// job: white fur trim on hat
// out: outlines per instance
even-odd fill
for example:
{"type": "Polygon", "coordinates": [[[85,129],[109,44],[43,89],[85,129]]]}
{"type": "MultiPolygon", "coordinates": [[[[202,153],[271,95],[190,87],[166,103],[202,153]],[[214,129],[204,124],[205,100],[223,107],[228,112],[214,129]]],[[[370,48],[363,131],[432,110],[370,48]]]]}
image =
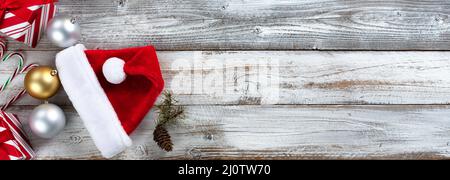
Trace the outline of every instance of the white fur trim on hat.
{"type": "Polygon", "coordinates": [[[101,86],[84,52],[85,48],[82,44],[78,44],[78,45],[70,47],[60,52],[56,56],[56,65],[61,82],[68,96],[90,134],[96,146],[101,152],[103,157],[110,158],[123,151],[133,143],[123,128],[113,107],[101,86]]]}

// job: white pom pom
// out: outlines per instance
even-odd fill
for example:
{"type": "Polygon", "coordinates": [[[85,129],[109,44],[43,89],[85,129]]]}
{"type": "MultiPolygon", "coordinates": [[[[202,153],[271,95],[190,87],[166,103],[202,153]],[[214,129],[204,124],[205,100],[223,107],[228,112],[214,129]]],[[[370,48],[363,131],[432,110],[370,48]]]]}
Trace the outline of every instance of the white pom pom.
{"type": "Polygon", "coordinates": [[[126,73],[125,75],[124,68],[125,62],[121,59],[114,57],[112,58],[110,58],[104,63],[102,68],[103,74],[107,81],[113,84],[119,84],[123,82],[126,78],[126,73]]]}

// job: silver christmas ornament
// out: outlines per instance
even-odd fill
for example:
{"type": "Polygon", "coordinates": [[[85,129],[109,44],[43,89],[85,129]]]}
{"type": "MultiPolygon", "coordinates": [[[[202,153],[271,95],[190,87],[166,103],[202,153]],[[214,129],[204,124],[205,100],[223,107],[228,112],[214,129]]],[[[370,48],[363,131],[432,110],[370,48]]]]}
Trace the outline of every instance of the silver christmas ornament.
{"type": "Polygon", "coordinates": [[[60,133],[65,126],[66,120],[64,113],[61,108],[53,104],[42,104],[35,108],[32,112],[29,118],[29,125],[32,132],[39,137],[48,139],[53,137],[60,133]]]}
{"type": "Polygon", "coordinates": [[[49,24],[47,28],[47,36],[50,40],[52,42],[56,45],[60,47],[68,47],[73,45],[76,44],[81,37],[80,27],[78,23],[76,22],[75,18],[70,17],[70,16],[61,15],[53,18],[49,24]]]}

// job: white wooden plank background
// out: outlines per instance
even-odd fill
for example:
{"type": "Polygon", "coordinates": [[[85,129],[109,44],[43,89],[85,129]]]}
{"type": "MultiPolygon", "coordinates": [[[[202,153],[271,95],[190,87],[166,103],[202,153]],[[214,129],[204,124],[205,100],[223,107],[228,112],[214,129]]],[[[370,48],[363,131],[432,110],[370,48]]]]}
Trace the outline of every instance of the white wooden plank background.
{"type": "MultiPolygon", "coordinates": [[[[347,1],[341,0],[321,1],[268,0],[250,1],[226,0],[222,1],[112,0],[78,1],[74,0],[60,0],[59,13],[70,14],[79,18],[83,31],[83,42],[90,48],[116,48],[152,44],[156,45],[167,89],[174,91],[181,104],[187,106],[187,116],[184,121],[169,127],[175,146],[174,151],[169,153],[159,150],[152,138],[155,116],[155,111],[150,113],[132,136],[134,145],[115,159],[406,159],[448,159],[450,155],[450,118],[449,114],[450,88],[450,52],[448,16],[450,7],[449,2],[444,0],[428,1],[347,1]],[[341,50],[337,51],[312,51],[308,50],[341,50]],[[425,51],[421,50],[445,50],[441,51],[425,51]]],[[[68,125],[61,134],[51,140],[45,140],[35,137],[26,129],[38,154],[38,159],[102,159],[63,90],[49,101],[62,106],[68,118],[68,125]]],[[[61,49],[51,45],[44,36],[37,48],[31,49],[10,40],[8,45],[10,50],[23,50],[28,63],[35,62],[50,65],[54,65],[54,55],[61,49]]],[[[32,109],[41,102],[27,96],[9,110],[18,114],[25,124],[32,109]]],[[[0,82],[14,69],[13,62],[0,63],[0,82]]],[[[22,87],[20,78],[0,98],[0,104],[22,87]]]]}
{"type": "MultiPolygon", "coordinates": [[[[367,51],[363,52],[347,51],[204,51],[159,51],[158,55],[166,84],[166,89],[172,90],[183,105],[217,105],[266,104],[448,104],[450,100],[450,52],[427,52],[409,51],[403,52],[381,51],[367,51]]],[[[56,52],[52,51],[27,51],[25,54],[29,63],[37,63],[48,65],[53,65],[56,52]]],[[[14,68],[15,62],[11,61],[0,67],[0,78],[5,80],[14,68]]],[[[65,93],[61,91],[52,101],[62,105],[71,105],[65,93]]],[[[18,102],[19,105],[36,105],[42,102],[29,97],[18,102]]],[[[23,86],[19,78],[6,93],[10,94],[19,91],[23,86]]],[[[6,101],[5,96],[1,96],[0,102],[6,101]]]]}
{"type": "MultiPolygon", "coordinates": [[[[173,152],[167,153],[159,149],[152,140],[152,134],[154,127],[155,112],[150,113],[132,137],[134,145],[115,158],[120,159],[264,159],[303,159],[307,158],[320,159],[328,158],[335,159],[433,159],[448,158],[449,152],[450,107],[446,105],[438,106],[392,106],[379,105],[365,106],[311,105],[285,106],[252,106],[188,106],[186,119],[182,122],[169,128],[175,145],[173,152]]],[[[40,159],[92,159],[102,159],[75,111],[69,106],[65,110],[69,123],[63,133],[51,140],[45,140],[32,136],[32,141],[36,148],[40,159]]],[[[24,120],[34,106],[11,108],[11,112],[17,112],[24,120]]]]}
{"type": "MultiPolygon", "coordinates": [[[[102,47],[109,47],[114,48],[141,45],[152,43],[160,50],[255,50],[284,50],[288,49],[297,50],[345,50],[349,49],[368,50],[448,50],[450,46],[450,33],[449,28],[450,2],[446,0],[363,0],[249,0],[189,0],[185,1],[159,0],[60,0],[59,13],[77,16],[82,25],[83,41],[89,48],[102,47]]],[[[46,50],[55,49],[45,38],[35,50],[46,50]]],[[[25,48],[17,43],[11,43],[10,47],[17,48],[25,48]]]]}

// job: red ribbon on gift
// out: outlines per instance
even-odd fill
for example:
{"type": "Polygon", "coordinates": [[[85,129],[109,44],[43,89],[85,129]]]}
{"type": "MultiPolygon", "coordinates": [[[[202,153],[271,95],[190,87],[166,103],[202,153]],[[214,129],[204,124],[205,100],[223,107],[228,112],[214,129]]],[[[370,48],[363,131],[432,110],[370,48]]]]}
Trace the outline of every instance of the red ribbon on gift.
{"type": "Polygon", "coordinates": [[[0,0],[0,32],[4,35],[23,43],[31,47],[35,47],[39,41],[42,31],[45,31],[47,24],[53,17],[55,13],[55,3],[59,0],[0,0]]]}
{"type": "MultiPolygon", "coordinates": [[[[26,18],[26,16],[30,15],[30,14],[22,10],[21,6],[22,7],[30,1],[27,0],[1,0],[0,5],[0,21],[2,21],[7,11],[13,12],[17,13],[17,15],[22,18],[26,18]],[[19,11],[22,11],[18,13],[17,12],[19,11]]],[[[27,7],[26,5],[25,7],[27,7]]]]}
{"type": "Polygon", "coordinates": [[[33,16],[36,15],[30,11],[27,7],[35,5],[41,5],[55,2],[55,0],[0,0],[0,23],[2,22],[6,14],[6,12],[10,12],[19,17],[23,19],[26,19],[30,21],[33,20],[33,16]]]}

